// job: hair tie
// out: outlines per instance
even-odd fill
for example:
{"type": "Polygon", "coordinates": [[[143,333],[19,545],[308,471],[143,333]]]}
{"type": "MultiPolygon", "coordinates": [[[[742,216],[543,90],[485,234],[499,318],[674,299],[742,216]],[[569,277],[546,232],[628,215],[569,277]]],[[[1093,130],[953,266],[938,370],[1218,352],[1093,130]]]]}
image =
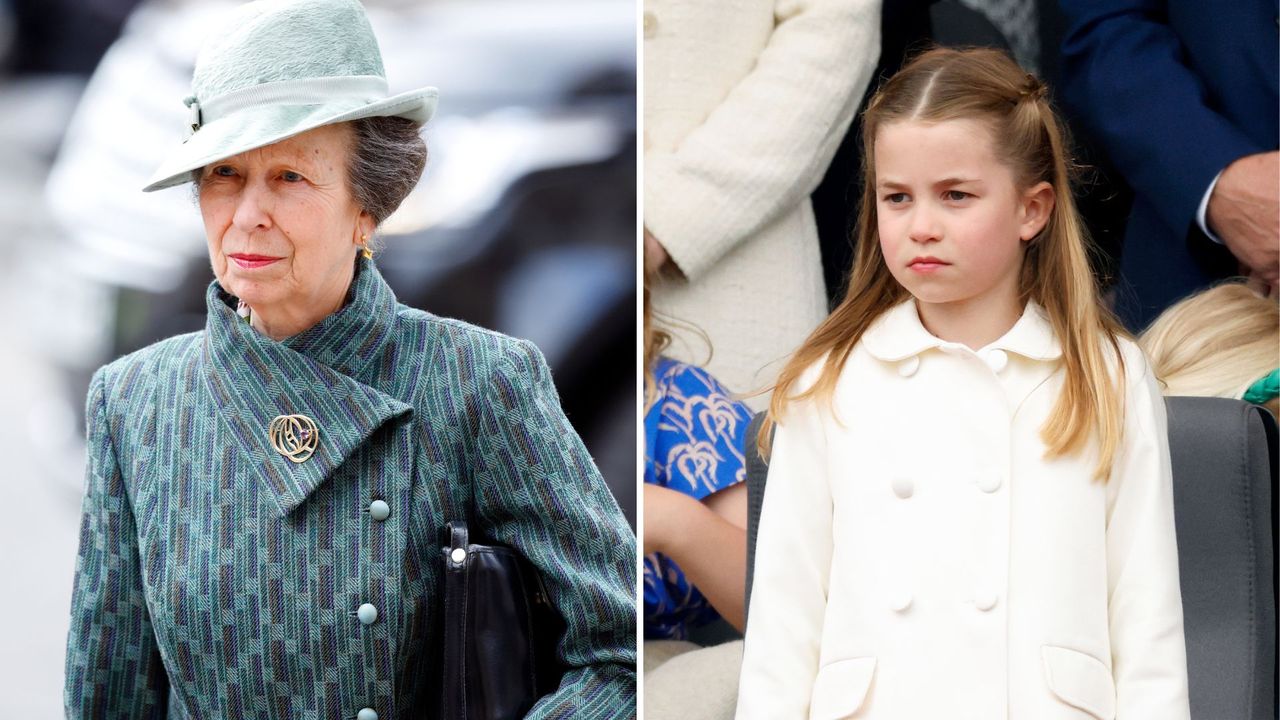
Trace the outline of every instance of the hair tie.
{"type": "Polygon", "coordinates": [[[1033,101],[1037,101],[1044,98],[1047,94],[1047,86],[1043,83],[1033,74],[1027,72],[1022,86],[1019,90],[1019,99],[1029,99],[1033,101]]]}
{"type": "Polygon", "coordinates": [[[1280,396],[1280,367],[1258,379],[1243,394],[1242,399],[1253,404],[1263,404],[1275,398],[1280,396]]]}

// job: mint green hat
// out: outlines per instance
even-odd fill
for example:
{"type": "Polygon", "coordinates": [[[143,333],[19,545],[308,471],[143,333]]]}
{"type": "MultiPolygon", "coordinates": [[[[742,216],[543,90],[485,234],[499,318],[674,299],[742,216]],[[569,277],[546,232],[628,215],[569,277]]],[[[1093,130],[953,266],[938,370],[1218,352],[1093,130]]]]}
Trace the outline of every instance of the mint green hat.
{"type": "Polygon", "coordinates": [[[189,109],[189,135],[152,176],[144,191],[153,191],[196,180],[195,171],[215,161],[270,144],[324,125],[377,116],[403,117],[424,124],[433,114],[439,93],[431,86],[389,97],[379,46],[361,4],[356,0],[255,0],[235,9],[223,30],[210,36],[197,57],[192,83],[192,94],[184,101],[189,109]]]}

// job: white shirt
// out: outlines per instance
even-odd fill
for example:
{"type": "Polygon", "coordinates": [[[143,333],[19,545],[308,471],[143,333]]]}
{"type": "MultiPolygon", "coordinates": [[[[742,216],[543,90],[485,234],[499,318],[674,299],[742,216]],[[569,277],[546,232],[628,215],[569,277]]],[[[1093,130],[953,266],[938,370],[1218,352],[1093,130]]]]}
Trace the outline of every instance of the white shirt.
{"type": "Polygon", "coordinates": [[[1211,182],[1203,196],[1197,210],[1196,221],[1199,227],[1206,236],[1214,242],[1220,244],[1224,243],[1209,227],[1207,221],[1207,207],[1209,202],[1223,171],[1220,171],[1211,182]]]}

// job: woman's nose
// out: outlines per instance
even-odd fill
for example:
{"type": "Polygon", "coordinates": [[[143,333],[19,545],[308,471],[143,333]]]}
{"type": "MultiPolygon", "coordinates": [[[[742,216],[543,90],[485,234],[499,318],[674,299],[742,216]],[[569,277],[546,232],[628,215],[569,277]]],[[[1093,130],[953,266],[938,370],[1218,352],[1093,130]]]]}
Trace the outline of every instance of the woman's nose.
{"type": "Polygon", "coordinates": [[[238,230],[247,233],[271,227],[271,199],[262,184],[250,182],[245,184],[237,199],[233,223],[238,230]]]}

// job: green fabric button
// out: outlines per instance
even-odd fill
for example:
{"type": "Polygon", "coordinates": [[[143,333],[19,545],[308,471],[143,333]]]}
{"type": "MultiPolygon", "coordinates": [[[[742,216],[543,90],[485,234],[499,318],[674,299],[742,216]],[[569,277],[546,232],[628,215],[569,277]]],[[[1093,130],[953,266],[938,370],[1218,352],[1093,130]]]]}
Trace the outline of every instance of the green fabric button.
{"type": "Polygon", "coordinates": [[[369,507],[372,518],[377,521],[382,521],[389,517],[390,511],[389,505],[382,500],[374,500],[369,507]]]}

